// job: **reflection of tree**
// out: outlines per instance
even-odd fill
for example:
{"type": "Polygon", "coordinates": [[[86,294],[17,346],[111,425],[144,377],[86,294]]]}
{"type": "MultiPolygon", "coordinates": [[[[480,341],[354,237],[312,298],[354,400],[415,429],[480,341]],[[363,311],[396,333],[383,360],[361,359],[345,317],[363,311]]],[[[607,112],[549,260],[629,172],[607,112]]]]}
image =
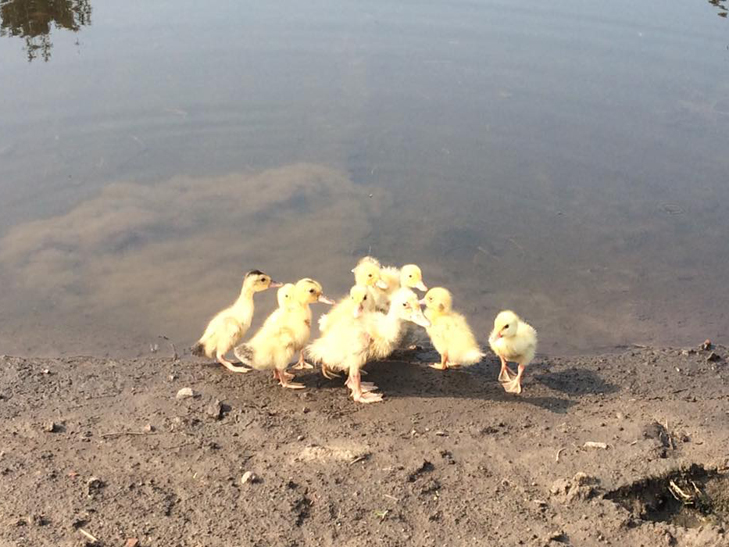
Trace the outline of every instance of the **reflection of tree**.
{"type": "Polygon", "coordinates": [[[726,19],[729,13],[729,8],[727,4],[727,0],[708,0],[710,4],[711,4],[718,8],[719,12],[718,15],[726,19]]]}
{"type": "Polygon", "coordinates": [[[92,8],[89,0],[0,0],[0,16],[3,20],[0,24],[0,36],[19,36],[25,40],[28,60],[31,61],[39,56],[46,61],[50,60],[52,45],[50,34],[52,27],[63,28],[76,32],[83,26],[89,25],[92,8]]]}

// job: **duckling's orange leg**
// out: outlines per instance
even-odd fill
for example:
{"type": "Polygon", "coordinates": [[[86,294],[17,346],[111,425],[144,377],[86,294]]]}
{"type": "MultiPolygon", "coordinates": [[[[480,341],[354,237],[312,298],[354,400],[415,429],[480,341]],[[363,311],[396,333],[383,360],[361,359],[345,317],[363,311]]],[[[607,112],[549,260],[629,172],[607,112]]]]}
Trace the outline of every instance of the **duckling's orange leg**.
{"type": "Polygon", "coordinates": [[[279,385],[285,388],[292,389],[305,389],[304,385],[300,383],[291,382],[295,375],[287,373],[285,370],[274,370],[274,378],[279,380],[279,385]]]}
{"type": "Polygon", "coordinates": [[[443,353],[441,357],[441,362],[439,363],[434,363],[430,365],[429,364],[430,368],[433,368],[439,370],[446,370],[449,368],[448,365],[448,358],[447,353],[443,353]]]}
{"type": "Polygon", "coordinates": [[[234,365],[223,356],[225,355],[219,352],[216,356],[218,362],[224,366],[228,369],[234,372],[243,373],[249,373],[252,369],[245,366],[238,366],[234,365]]]}
{"type": "Polygon", "coordinates": [[[525,367],[524,365],[519,364],[518,369],[518,373],[515,378],[508,382],[504,382],[503,386],[506,392],[517,394],[520,394],[522,391],[521,382],[523,374],[525,367]]]}
{"type": "Polygon", "coordinates": [[[359,371],[350,372],[350,380],[351,384],[349,386],[352,392],[352,397],[355,402],[366,403],[373,403],[382,401],[382,395],[363,390],[361,383],[361,377],[359,371]]]}
{"type": "Polygon", "coordinates": [[[508,366],[507,362],[503,357],[499,355],[501,362],[501,368],[500,373],[498,378],[499,382],[505,383],[513,381],[513,380],[516,375],[516,373],[508,366]]]}
{"type": "Polygon", "coordinates": [[[307,369],[312,369],[315,367],[309,363],[305,361],[304,356],[304,352],[302,351],[301,350],[300,355],[297,364],[292,367],[294,369],[300,370],[307,369]]]}

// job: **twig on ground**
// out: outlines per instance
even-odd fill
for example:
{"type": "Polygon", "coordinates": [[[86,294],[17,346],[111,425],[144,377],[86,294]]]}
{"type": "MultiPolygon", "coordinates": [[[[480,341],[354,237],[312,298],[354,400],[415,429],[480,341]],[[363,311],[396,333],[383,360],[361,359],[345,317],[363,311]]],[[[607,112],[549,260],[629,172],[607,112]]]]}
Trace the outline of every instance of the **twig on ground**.
{"type": "Polygon", "coordinates": [[[98,543],[99,540],[91,534],[82,528],[79,528],[78,531],[94,543],[98,543]]]}
{"type": "Polygon", "coordinates": [[[352,465],[359,462],[366,460],[369,456],[370,455],[366,453],[356,457],[348,463],[350,464],[348,465],[352,465]]]}
{"type": "Polygon", "coordinates": [[[116,432],[108,433],[100,435],[101,438],[106,438],[122,436],[128,435],[143,436],[150,435],[154,435],[157,433],[149,432],[142,432],[127,431],[123,432],[116,432]]]}
{"type": "Polygon", "coordinates": [[[559,448],[556,454],[555,461],[558,463],[560,460],[560,455],[565,449],[566,448],[562,447],[560,448],[559,448]]]}

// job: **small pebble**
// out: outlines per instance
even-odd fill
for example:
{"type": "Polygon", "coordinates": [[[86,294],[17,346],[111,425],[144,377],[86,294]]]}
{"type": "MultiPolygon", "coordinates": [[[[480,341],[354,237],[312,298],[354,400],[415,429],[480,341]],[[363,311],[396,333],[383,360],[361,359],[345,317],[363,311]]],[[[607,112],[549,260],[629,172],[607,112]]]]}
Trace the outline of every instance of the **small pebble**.
{"type": "Polygon", "coordinates": [[[241,481],[242,484],[253,483],[257,482],[258,478],[255,474],[250,471],[246,471],[242,476],[241,481]]]}
{"type": "Polygon", "coordinates": [[[187,387],[188,388],[183,388],[178,391],[176,395],[176,399],[185,399],[194,397],[196,395],[195,393],[191,388],[187,387]]]}

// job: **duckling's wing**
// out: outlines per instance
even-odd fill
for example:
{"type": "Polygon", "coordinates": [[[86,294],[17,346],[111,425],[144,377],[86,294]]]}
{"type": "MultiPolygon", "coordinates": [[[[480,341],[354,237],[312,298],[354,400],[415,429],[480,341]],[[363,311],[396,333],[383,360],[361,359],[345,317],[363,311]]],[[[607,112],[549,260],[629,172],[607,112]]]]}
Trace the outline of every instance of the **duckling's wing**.
{"type": "Polygon", "coordinates": [[[229,316],[220,321],[215,337],[216,337],[216,346],[219,351],[227,352],[236,345],[244,334],[241,324],[235,319],[229,316]]]}

